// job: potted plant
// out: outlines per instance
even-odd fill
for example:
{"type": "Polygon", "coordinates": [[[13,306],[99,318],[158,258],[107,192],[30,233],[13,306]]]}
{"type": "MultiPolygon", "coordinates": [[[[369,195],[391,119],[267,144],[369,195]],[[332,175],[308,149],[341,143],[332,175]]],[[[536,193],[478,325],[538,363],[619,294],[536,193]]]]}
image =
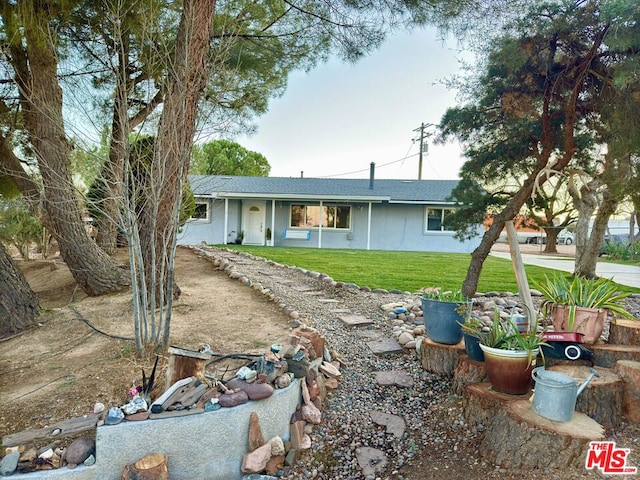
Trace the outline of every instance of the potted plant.
{"type": "Polygon", "coordinates": [[[465,351],[470,360],[481,362],[484,362],[484,354],[479,345],[480,337],[480,333],[485,326],[483,322],[473,314],[472,310],[470,308],[463,324],[461,325],[461,329],[465,347],[465,351]]]}
{"type": "MultiPolygon", "coordinates": [[[[543,338],[543,333],[538,327],[537,322],[531,325],[531,330],[523,332],[509,319],[502,319],[497,308],[490,326],[486,326],[479,321],[474,333],[479,339],[479,345],[484,354],[485,368],[488,377],[493,389],[498,392],[515,395],[520,395],[528,393],[532,384],[531,372],[536,365],[537,357],[540,352],[540,346],[545,345],[543,338]]],[[[473,324],[469,324],[470,330],[473,324]]]]}
{"type": "Polygon", "coordinates": [[[266,245],[268,246],[272,246],[272,232],[270,227],[268,227],[265,232],[266,245]]]}
{"type": "Polygon", "coordinates": [[[242,244],[244,237],[244,231],[240,231],[237,235],[235,242],[235,244],[240,245],[242,244]]]}
{"type": "Polygon", "coordinates": [[[427,288],[423,294],[422,301],[424,324],[428,337],[435,342],[446,344],[456,344],[460,342],[462,338],[461,324],[465,321],[464,315],[465,309],[470,303],[470,299],[463,295],[460,290],[442,292],[440,288],[427,288]]]}
{"type": "Polygon", "coordinates": [[[545,281],[541,282],[536,285],[545,298],[541,303],[541,308],[544,315],[550,318],[555,330],[582,333],[584,337],[584,343],[591,344],[598,340],[602,332],[608,312],[627,318],[634,318],[620,302],[627,297],[629,293],[619,293],[614,283],[605,278],[595,279],[590,279],[574,276],[570,279],[565,276],[557,275],[551,278],[545,276],[545,281]]]}

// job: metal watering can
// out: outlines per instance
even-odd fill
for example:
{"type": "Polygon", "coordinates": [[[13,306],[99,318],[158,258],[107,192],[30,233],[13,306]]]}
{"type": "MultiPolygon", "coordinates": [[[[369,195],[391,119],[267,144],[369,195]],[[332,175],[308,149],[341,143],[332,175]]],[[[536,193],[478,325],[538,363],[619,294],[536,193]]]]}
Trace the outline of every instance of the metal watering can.
{"type": "Polygon", "coordinates": [[[594,377],[599,377],[598,372],[591,367],[589,375],[581,385],[578,385],[575,379],[567,375],[561,373],[545,370],[544,367],[537,367],[532,372],[532,377],[535,381],[535,391],[532,404],[532,410],[536,413],[551,420],[563,422],[569,421],[573,418],[577,397],[587,386],[594,377]]]}

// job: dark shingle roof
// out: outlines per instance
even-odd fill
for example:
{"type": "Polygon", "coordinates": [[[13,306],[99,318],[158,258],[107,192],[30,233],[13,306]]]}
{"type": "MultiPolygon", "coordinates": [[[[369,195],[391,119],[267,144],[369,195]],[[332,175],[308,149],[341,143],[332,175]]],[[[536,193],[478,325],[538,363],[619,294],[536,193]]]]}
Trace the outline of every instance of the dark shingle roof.
{"type": "Polygon", "coordinates": [[[381,201],[398,202],[434,203],[444,203],[454,187],[458,184],[458,180],[401,180],[375,179],[370,189],[370,179],[343,179],[279,177],[216,176],[198,175],[189,175],[191,186],[196,196],[213,196],[233,198],[262,198],[285,199],[299,198],[323,200],[381,201]]]}

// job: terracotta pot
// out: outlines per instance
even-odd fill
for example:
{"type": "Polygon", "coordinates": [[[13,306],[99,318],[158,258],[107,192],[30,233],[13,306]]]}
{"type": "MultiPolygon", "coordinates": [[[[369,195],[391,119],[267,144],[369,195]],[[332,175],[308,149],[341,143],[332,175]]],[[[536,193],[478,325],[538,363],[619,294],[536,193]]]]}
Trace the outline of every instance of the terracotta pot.
{"type": "Polygon", "coordinates": [[[584,334],[583,342],[587,344],[592,344],[596,342],[602,333],[607,315],[607,309],[598,309],[576,306],[575,309],[575,317],[572,330],[569,327],[569,321],[570,307],[566,305],[554,305],[551,310],[551,318],[555,331],[559,331],[566,332],[570,331],[584,334]]]}
{"type": "Polygon", "coordinates": [[[481,349],[484,353],[485,365],[486,372],[493,389],[498,392],[514,395],[522,395],[527,393],[531,390],[532,382],[531,373],[536,364],[536,360],[539,350],[525,351],[504,350],[490,347],[480,344],[481,349]]]}

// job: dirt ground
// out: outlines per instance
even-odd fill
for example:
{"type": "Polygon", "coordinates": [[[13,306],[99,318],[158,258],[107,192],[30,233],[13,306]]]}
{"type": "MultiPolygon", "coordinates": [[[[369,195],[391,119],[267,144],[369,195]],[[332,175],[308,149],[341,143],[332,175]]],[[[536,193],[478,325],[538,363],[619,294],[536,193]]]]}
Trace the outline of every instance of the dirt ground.
{"type": "MultiPolygon", "coordinates": [[[[134,383],[141,384],[142,368],[148,376],[152,369],[154,356],[142,362],[135,353],[135,344],[131,341],[119,340],[97,332],[83,321],[80,316],[97,329],[114,336],[133,338],[131,295],[125,292],[94,298],[88,297],[79,289],[65,265],[59,260],[17,261],[39,298],[43,312],[38,325],[10,338],[0,339],[0,437],[29,428],[39,428],[70,418],[92,413],[96,402],[102,402],[107,408],[128,402],[127,391],[134,383]]],[[[216,271],[212,263],[185,249],[178,249],[176,265],[176,279],[182,290],[182,295],[173,310],[170,344],[195,351],[203,344],[209,344],[214,353],[258,353],[271,344],[286,340],[289,329],[287,316],[259,293],[235,281],[230,281],[225,273],[216,271]]],[[[157,392],[164,392],[164,374],[166,370],[166,358],[162,358],[159,364],[157,392]]],[[[234,366],[215,364],[219,374],[221,369],[234,366]]]]}

